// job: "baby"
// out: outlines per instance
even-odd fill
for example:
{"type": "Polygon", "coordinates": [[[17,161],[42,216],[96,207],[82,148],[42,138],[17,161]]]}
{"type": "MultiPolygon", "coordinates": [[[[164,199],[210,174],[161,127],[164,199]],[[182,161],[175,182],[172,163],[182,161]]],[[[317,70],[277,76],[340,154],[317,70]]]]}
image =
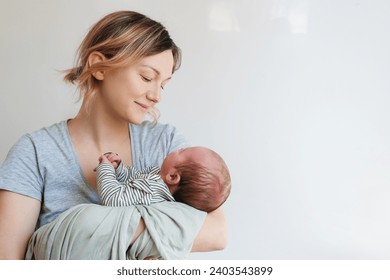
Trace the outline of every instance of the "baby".
{"type": "Polygon", "coordinates": [[[225,202],[230,193],[231,187],[231,181],[229,171],[223,159],[215,152],[210,149],[203,147],[189,147],[170,153],[164,160],[162,164],[161,169],[157,167],[150,167],[143,170],[138,170],[132,167],[125,167],[118,154],[110,152],[103,155],[99,158],[99,164],[96,169],[97,175],[97,188],[102,204],[108,206],[127,206],[139,204],[143,204],[148,205],[154,203],[165,201],[178,201],[189,205],[202,211],[210,212],[216,209],[225,202]]]}

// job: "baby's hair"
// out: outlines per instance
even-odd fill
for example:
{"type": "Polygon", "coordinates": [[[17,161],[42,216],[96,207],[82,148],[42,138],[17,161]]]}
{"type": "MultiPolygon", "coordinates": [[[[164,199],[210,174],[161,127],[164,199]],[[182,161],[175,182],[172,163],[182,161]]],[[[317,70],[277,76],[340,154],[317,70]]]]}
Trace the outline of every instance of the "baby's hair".
{"type": "MultiPolygon", "coordinates": [[[[132,11],[119,11],[107,15],[99,21],[91,28],[78,49],[77,63],[75,67],[65,71],[66,74],[64,80],[73,84],[77,84],[80,91],[80,98],[83,98],[87,108],[94,96],[96,85],[100,82],[92,76],[98,71],[105,71],[126,65],[134,62],[144,57],[155,55],[167,50],[171,50],[173,55],[174,63],[172,73],[176,71],[180,66],[181,62],[181,51],[172,40],[167,30],[161,23],[157,22],[142,14],[132,11]],[[104,55],[106,60],[89,66],[88,61],[89,55],[95,51],[104,55]]],[[[156,108],[156,111],[151,112],[152,117],[157,120],[159,114],[156,108]]]]}
{"type": "Polygon", "coordinates": [[[210,212],[221,206],[226,200],[230,194],[231,188],[231,180],[229,171],[226,164],[220,156],[212,150],[211,152],[217,159],[221,167],[212,171],[195,162],[188,162],[177,166],[178,173],[180,174],[180,180],[178,188],[173,195],[176,201],[185,203],[193,207],[203,211],[210,212]],[[218,173],[214,172],[218,169],[218,173]]]}

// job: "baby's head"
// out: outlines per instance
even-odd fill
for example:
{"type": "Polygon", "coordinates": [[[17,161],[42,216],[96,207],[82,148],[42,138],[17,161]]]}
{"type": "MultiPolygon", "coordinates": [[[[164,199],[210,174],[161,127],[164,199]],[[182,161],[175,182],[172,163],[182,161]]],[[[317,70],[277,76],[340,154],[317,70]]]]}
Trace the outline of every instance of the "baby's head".
{"type": "Polygon", "coordinates": [[[191,147],[182,149],[169,154],[164,160],[162,165],[160,174],[176,201],[182,202],[203,211],[210,212],[217,208],[225,202],[230,193],[231,185],[231,181],[229,171],[224,161],[216,152],[204,147],[191,147]]]}

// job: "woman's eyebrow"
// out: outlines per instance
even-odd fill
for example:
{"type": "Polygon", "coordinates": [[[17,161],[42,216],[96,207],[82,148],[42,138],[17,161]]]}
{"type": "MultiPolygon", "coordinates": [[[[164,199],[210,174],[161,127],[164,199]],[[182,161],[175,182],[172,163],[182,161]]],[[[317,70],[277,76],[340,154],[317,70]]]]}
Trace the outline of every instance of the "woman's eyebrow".
{"type": "Polygon", "coordinates": [[[146,64],[142,64],[141,66],[146,67],[152,70],[158,75],[160,75],[160,71],[159,71],[155,68],[151,66],[146,64]]]}
{"type": "MultiPolygon", "coordinates": [[[[143,67],[146,67],[152,70],[159,76],[161,76],[161,75],[160,71],[155,68],[152,66],[145,64],[140,65],[143,67]]],[[[166,79],[164,80],[168,80],[171,79],[171,76],[166,79]]]]}

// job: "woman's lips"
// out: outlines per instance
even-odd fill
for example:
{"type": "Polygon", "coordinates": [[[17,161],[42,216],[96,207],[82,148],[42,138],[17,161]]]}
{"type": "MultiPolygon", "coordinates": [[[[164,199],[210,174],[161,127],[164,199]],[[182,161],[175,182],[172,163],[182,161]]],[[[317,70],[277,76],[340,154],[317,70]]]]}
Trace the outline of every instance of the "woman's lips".
{"type": "Polygon", "coordinates": [[[149,108],[149,106],[143,104],[138,102],[135,102],[136,104],[140,106],[143,110],[148,110],[149,108]]]}

